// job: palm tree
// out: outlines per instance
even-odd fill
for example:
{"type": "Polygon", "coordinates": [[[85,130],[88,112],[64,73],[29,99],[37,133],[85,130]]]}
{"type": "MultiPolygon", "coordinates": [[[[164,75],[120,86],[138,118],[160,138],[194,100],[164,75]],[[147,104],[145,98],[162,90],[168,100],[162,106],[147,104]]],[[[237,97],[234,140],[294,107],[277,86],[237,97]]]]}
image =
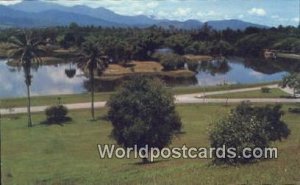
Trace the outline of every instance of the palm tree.
{"type": "Polygon", "coordinates": [[[91,110],[92,120],[95,120],[94,101],[95,72],[97,72],[97,75],[100,76],[108,66],[108,62],[102,51],[97,44],[90,42],[86,42],[88,43],[83,44],[82,51],[79,55],[78,60],[80,61],[79,62],[78,66],[86,72],[88,72],[90,81],[91,83],[91,110]]]}
{"type": "Polygon", "coordinates": [[[9,54],[10,58],[17,60],[19,65],[23,68],[25,80],[25,82],[27,89],[27,96],[28,102],[27,106],[28,118],[28,127],[32,127],[31,110],[30,88],[32,77],[31,72],[32,64],[38,64],[42,61],[41,60],[38,55],[40,53],[44,51],[38,47],[42,44],[42,42],[32,37],[32,33],[25,33],[24,31],[24,33],[18,36],[19,37],[14,37],[10,38],[11,47],[9,49],[9,54]]]}

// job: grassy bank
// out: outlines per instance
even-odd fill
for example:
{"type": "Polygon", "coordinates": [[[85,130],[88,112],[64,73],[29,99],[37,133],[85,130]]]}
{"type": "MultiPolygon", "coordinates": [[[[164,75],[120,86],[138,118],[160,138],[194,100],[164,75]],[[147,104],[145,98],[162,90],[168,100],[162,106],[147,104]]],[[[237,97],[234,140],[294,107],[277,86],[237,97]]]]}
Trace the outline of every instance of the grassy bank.
{"type": "Polygon", "coordinates": [[[296,54],[282,53],[277,53],[277,56],[280,58],[293,59],[300,60],[300,54],[296,54]]]}
{"type": "MultiPolygon", "coordinates": [[[[180,87],[170,88],[170,89],[173,93],[178,95],[183,94],[187,94],[205,92],[216,91],[236,89],[246,88],[259,86],[264,85],[268,85],[278,83],[276,82],[269,82],[271,83],[251,84],[239,84],[227,85],[217,86],[199,87],[195,86],[191,87],[180,87]]],[[[57,103],[58,102],[58,98],[61,98],[62,103],[76,103],[89,102],[90,100],[90,94],[88,93],[83,93],[83,94],[61,95],[42,96],[38,96],[32,97],[32,106],[47,105],[52,105],[57,103]]],[[[25,106],[27,105],[27,98],[23,97],[25,98],[14,98],[0,99],[0,107],[5,108],[9,108],[25,106]]],[[[110,95],[114,93],[115,92],[103,92],[99,93],[95,93],[95,101],[105,101],[109,99],[110,95]]]]}
{"type": "Polygon", "coordinates": [[[224,85],[210,86],[198,87],[200,86],[182,87],[178,87],[172,88],[172,91],[176,94],[189,94],[201,92],[207,92],[216,91],[229,90],[245,88],[248,88],[262,86],[278,84],[279,82],[280,81],[276,81],[272,82],[261,83],[245,84],[232,84],[224,85]]]}
{"type": "MultiPolygon", "coordinates": [[[[87,110],[80,110],[69,113],[74,121],[63,126],[54,125],[50,126],[37,125],[46,118],[43,114],[33,114],[35,125],[32,129],[27,129],[26,115],[20,115],[19,119],[2,118],[1,136],[2,134],[2,182],[6,185],[18,184],[27,185],[39,185],[54,184],[65,185],[69,184],[76,185],[84,184],[89,185],[102,185],[126,184],[135,185],[139,184],[176,185],[184,184],[188,185],[199,184],[296,184],[300,181],[299,170],[300,163],[299,156],[300,127],[299,123],[300,115],[287,113],[284,118],[292,132],[288,139],[274,144],[279,149],[279,158],[248,165],[232,167],[228,166],[213,166],[210,159],[180,159],[158,160],[155,164],[143,165],[138,164],[139,159],[99,159],[97,144],[114,144],[109,135],[112,128],[110,123],[102,119],[95,122],[87,121],[91,113],[87,110]]],[[[181,105],[176,108],[181,115],[184,126],[184,133],[179,138],[175,138],[171,146],[181,146],[185,144],[189,146],[204,147],[209,147],[208,132],[211,123],[227,114],[232,107],[227,107],[216,105],[181,105]]],[[[107,109],[101,109],[96,111],[98,116],[105,116],[107,109]]],[[[285,111],[288,106],[284,106],[285,111]]]]}
{"type": "Polygon", "coordinates": [[[269,93],[264,93],[260,90],[249,91],[245,92],[227,93],[226,94],[210,95],[206,97],[210,98],[278,98],[289,97],[291,96],[280,89],[278,88],[272,88],[269,93]]]}

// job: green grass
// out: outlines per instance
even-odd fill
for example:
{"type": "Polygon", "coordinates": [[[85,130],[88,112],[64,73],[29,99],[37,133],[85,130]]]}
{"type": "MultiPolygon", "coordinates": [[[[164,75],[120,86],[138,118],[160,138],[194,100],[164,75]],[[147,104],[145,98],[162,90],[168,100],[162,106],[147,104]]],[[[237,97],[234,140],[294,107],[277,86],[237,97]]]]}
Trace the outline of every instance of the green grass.
{"type": "MultiPolygon", "coordinates": [[[[37,96],[31,97],[32,102],[32,106],[45,105],[53,105],[58,103],[58,99],[60,96],[62,103],[68,104],[66,103],[75,103],[90,102],[91,98],[89,93],[82,93],[84,94],[62,95],[42,96],[37,96]]],[[[10,98],[8,99],[0,99],[1,104],[1,107],[5,108],[21,106],[26,106],[27,104],[27,98],[10,98]]],[[[95,101],[103,101],[108,100],[111,95],[113,92],[101,93],[95,93],[95,101]]]]}
{"type": "MultiPolygon", "coordinates": [[[[61,97],[62,103],[76,103],[89,102],[91,98],[89,93],[82,93],[84,94],[63,95],[41,96],[32,97],[32,106],[47,105],[52,105],[57,103],[58,101],[58,97],[61,97]]],[[[220,86],[198,87],[180,87],[170,88],[171,91],[175,94],[185,94],[205,92],[227,90],[245,88],[254,87],[258,86],[263,85],[275,84],[277,82],[270,82],[272,83],[252,84],[246,84],[224,85],[220,86]]],[[[9,98],[5,99],[0,99],[0,107],[4,108],[8,108],[26,106],[27,104],[27,98],[9,98]]],[[[100,93],[95,93],[95,101],[105,101],[109,99],[110,95],[114,93],[115,92],[104,92],[100,93]]]]}
{"type": "Polygon", "coordinates": [[[202,92],[220,91],[227,90],[239,89],[244,88],[248,88],[260,86],[278,84],[279,82],[280,81],[275,81],[273,82],[262,83],[246,84],[231,84],[225,85],[209,86],[201,87],[197,86],[185,87],[178,87],[172,88],[172,90],[174,93],[175,94],[188,94],[202,92]]]}
{"type": "MultiPolygon", "coordinates": [[[[101,119],[95,122],[88,121],[90,114],[88,110],[80,110],[69,113],[74,121],[63,126],[54,125],[48,126],[37,124],[45,119],[44,114],[34,114],[33,119],[36,125],[32,128],[27,128],[26,115],[21,115],[18,119],[7,117],[2,118],[1,136],[2,153],[2,182],[6,185],[54,185],[93,185],[126,184],[130,185],[145,184],[169,185],[216,184],[297,184],[300,180],[299,172],[300,168],[299,154],[300,150],[300,115],[286,113],[284,118],[292,132],[288,139],[273,144],[279,148],[279,158],[248,165],[234,167],[226,166],[212,166],[210,160],[200,159],[178,159],[160,160],[153,164],[145,165],[138,165],[139,159],[99,159],[96,144],[113,144],[114,142],[109,136],[112,127],[110,123],[101,119]]],[[[205,147],[209,146],[208,131],[212,122],[221,118],[229,112],[231,107],[212,105],[181,105],[176,108],[181,115],[184,126],[184,134],[173,140],[172,146],[181,146],[186,143],[188,146],[205,147]]],[[[99,109],[96,114],[103,117],[106,113],[107,109],[99,109]]],[[[290,106],[284,106],[285,110],[290,106]]]]}
{"type": "Polygon", "coordinates": [[[272,88],[269,93],[264,93],[260,90],[249,91],[245,92],[240,92],[230,93],[214,95],[209,95],[206,97],[211,98],[278,98],[287,97],[291,96],[280,89],[278,88],[272,88]]]}

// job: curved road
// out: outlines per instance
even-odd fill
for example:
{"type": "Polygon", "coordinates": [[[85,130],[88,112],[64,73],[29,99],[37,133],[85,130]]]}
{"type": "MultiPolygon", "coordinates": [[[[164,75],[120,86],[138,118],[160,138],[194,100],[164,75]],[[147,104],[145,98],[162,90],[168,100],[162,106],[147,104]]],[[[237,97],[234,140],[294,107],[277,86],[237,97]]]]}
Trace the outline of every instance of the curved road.
{"type": "MultiPolygon", "coordinates": [[[[244,101],[249,101],[253,103],[300,103],[300,99],[276,98],[241,98],[235,99],[213,98],[205,98],[205,96],[210,95],[222,94],[238,92],[244,92],[256,90],[260,90],[263,87],[275,88],[279,86],[276,85],[272,85],[268,86],[262,86],[253,88],[247,88],[232,90],[220,91],[201,93],[178,95],[175,96],[175,103],[178,104],[195,104],[218,103],[224,103],[222,104],[231,103],[238,103],[244,101]]],[[[0,109],[0,114],[4,115],[13,114],[18,114],[27,113],[27,108],[25,107],[18,107],[20,108],[8,109],[0,109]]],[[[89,109],[91,105],[90,101],[87,103],[83,103],[65,104],[66,107],[71,110],[82,109],[89,109]]],[[[35,107],[31,107],[31,111],[34,113],[35,112],[42,112],[49,106],[33,106],[35,107]]],[[[95,108],[101,108],[105,107],[106,103],[105,101],[101,102],[95,102],[95,108]]],[[[281,89],[284,91],[290,94],[292,92],[288,89],[281,89]]]]}

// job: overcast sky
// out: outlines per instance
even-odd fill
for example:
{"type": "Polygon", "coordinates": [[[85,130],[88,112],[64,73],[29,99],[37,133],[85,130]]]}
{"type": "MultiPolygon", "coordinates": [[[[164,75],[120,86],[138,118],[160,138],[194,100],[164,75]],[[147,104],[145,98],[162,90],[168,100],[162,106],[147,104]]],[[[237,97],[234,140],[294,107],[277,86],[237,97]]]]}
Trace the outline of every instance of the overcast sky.
{"type": "MultiPolygon", "coordinates": [[[[246,21],[272,26],[285,25],[298,25],[299,19],[299,0],[151,0],[153,1],[147,0],[64,0],[54,1],[50,1],[68,6],[72,6],[80,4],[96,8],[97,7],[104,7],[120,14],[129,15],[139,15],[141,14],[155,17],[156,18],[163,18],[179,20],[195,19],[201,21],[227,19],[240,19],[246,21]]],[[[0,0],[0,4],[11,4],[20,2],[20,0],[0,0]]]]}

